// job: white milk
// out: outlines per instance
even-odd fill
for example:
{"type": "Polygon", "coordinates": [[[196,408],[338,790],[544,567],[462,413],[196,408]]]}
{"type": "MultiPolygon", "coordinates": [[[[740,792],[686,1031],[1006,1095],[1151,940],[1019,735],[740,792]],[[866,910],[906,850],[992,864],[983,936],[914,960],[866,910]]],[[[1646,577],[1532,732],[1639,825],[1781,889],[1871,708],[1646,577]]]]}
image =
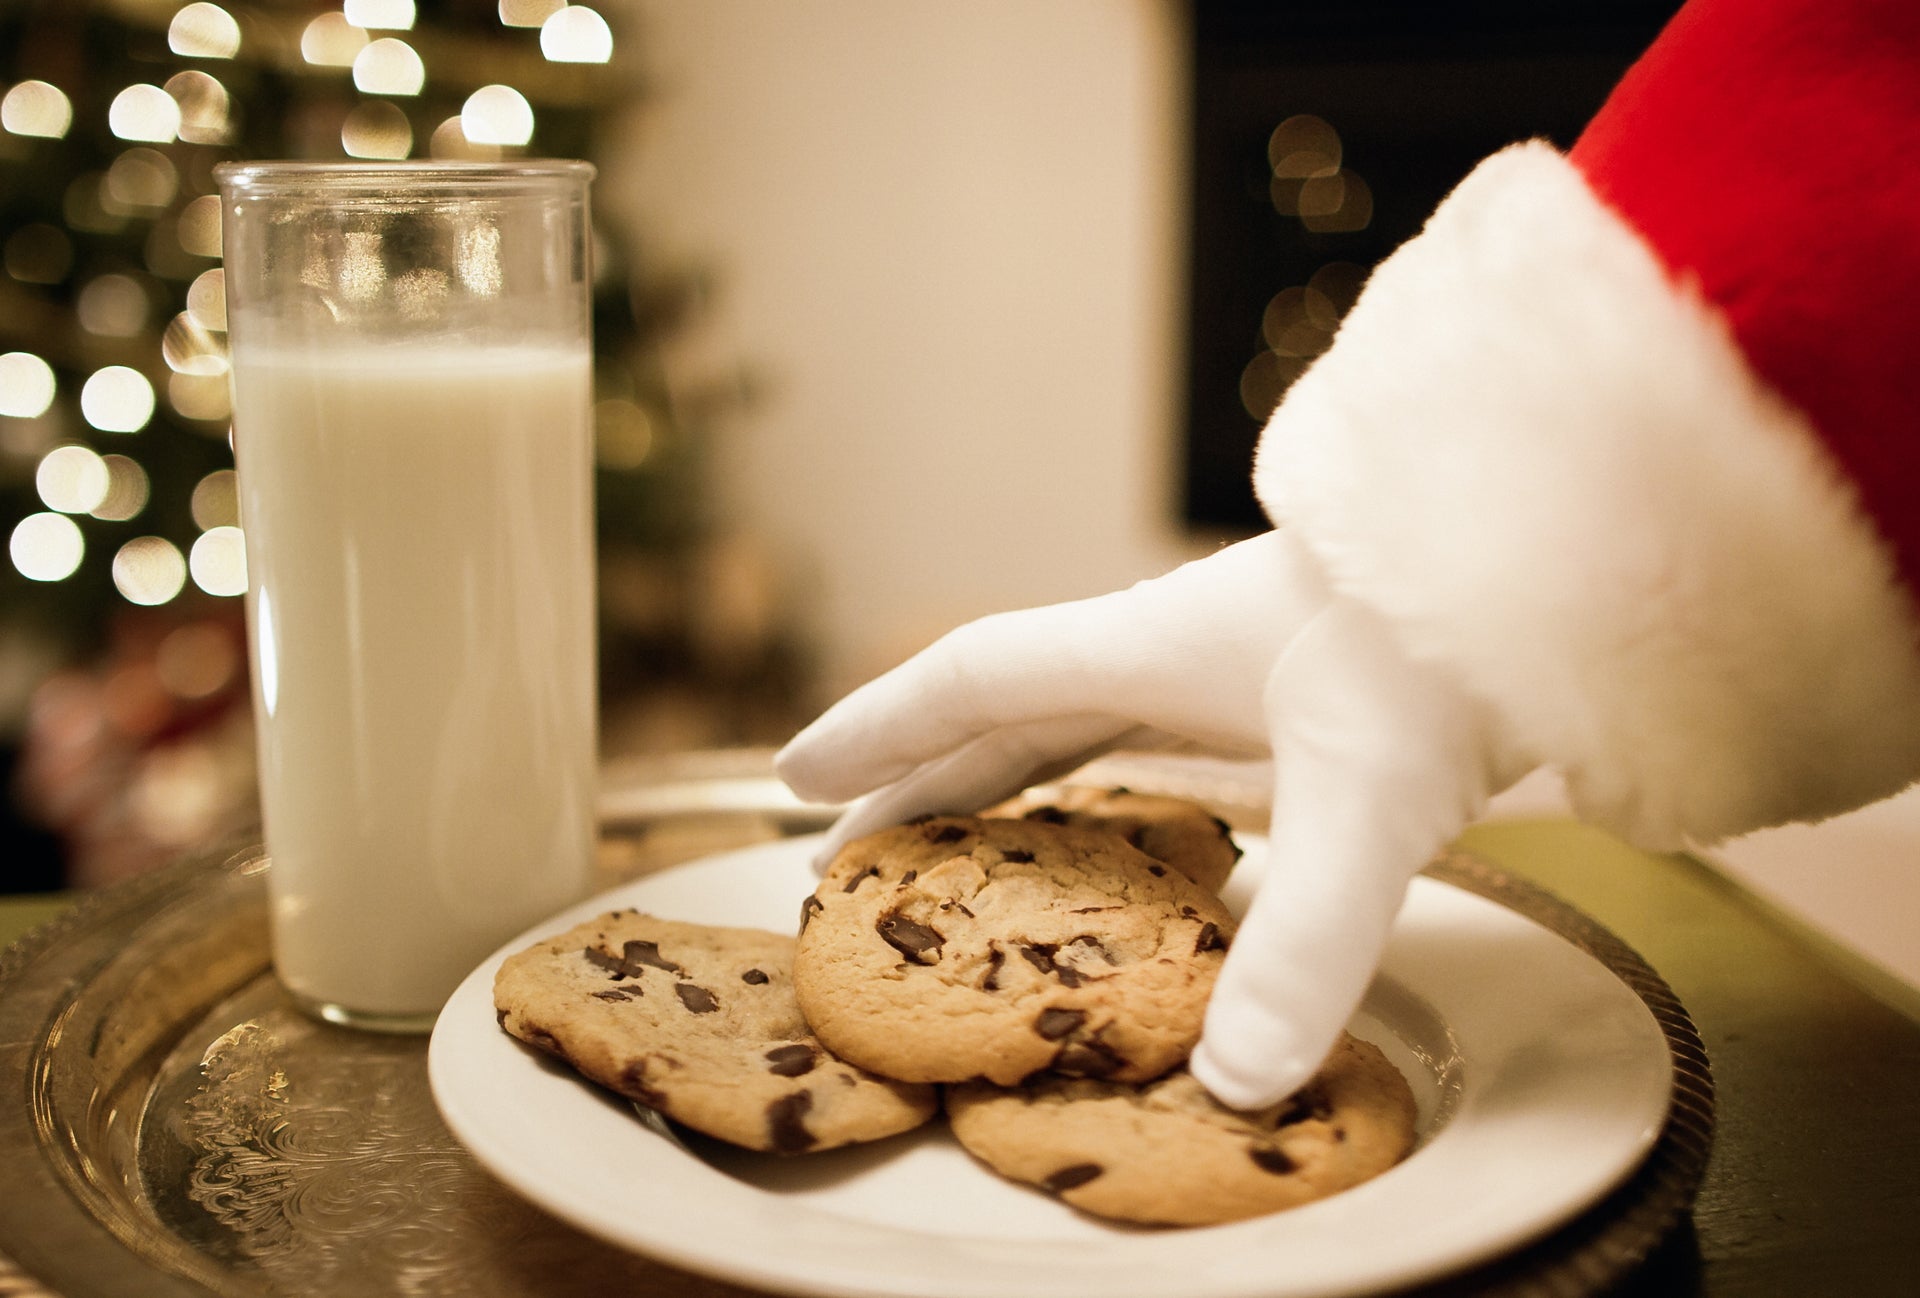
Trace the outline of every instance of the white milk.
{"type": "Polygon", "coordinates": [[[483,349],[459,351],[402,345],[315,357],[258,349],[240,352],[234,375],[237,464],[250,580],[248,607],[276,968],[287,988],[308,1003],[394,1017],[432,1015],[470,969],[513,934],[583,895],[591,880],[596,752],[589,357],[585,351],[483,349]]]}

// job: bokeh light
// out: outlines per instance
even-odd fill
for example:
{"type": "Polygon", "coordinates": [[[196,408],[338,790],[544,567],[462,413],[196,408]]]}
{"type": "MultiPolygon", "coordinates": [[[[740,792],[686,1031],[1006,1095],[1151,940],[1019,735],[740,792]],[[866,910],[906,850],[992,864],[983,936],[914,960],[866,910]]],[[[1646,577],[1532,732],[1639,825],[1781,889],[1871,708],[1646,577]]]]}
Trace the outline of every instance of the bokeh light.
{"type": "Polygon", "coordinates": [[[74,252],[72,241],[63,229],[45,222],[35,222],[19,227],[6,241],[4,252],[5,267],[9,276],[19,282],[39,284],[56,284],[63,281],[73,266],[74,252]]]}
{"type": "Polygon", "coordinates": [[[165,208],[175,197],[179,184],[178,170],[164,154],[148,147],[136,147],[124,151],[115,158],[104,177],[103,196],[112,211],[130,212],[165,208]]]}
{"type": "Polygon", "coordinates": [[[193,199],[183,207],[177,218],[176,231],[179,246],[191,255],[217,259],[222,253],[221,241],[222,235],[220,199],[216,194],[205,194],[193,199]]]}
{"type": "Polygon", "coordinates": [[[308,63],[317,66],[351,67],[370,41],[367,32],[349,22],[344,14],[336,11],[322,14],[310,21],[302,31],[300,46],[302,57],[308,63]]]}
{"type": "Polygon", "coordinates": [[[155,651],[154,670],[163,687],[177,698],[194,699],[209,697],[233,682],[241,667],[240,653],[233,634],[215,621],[194,621],[175,628],[162,638],[155,651]]]}
{"type": "Polygon", "coordinates": [[[187,57],[230,59],[239,53],[242,40],[241,28],[232,15],[218,5],[200,0],[180,8],[173,18],[168,28],[168,46],[174,53],[187,57]]]}
{"type": "Polygon", "coordinates": [[[412,125],[404,111],[388,101],[376,100],[357,105],[347,116],[340,131],[343,151],[350,157],[381,160],[403,160],[411,153],[413,141],[412,125]]]}
{"type": "Polygon", "coordinates": [[[228,372],[228,359],[224,341],[206,329],[189,312],[181,312],[170,321],[162,336],[161,349],[163,359],[173,373],[200,376],[218,376],[228,372]]]}
{"type": "Polygon", "coordinates": [[[65,93],[49,83],[38,80],[24,80],[12,87],[0,101],[0,127],[15,135],[46,138],[64,138],[72,123],[72,105],[65,93]]]}
{"type": "Polygon", "coordinates": [[[78,526],[64,514],[49,512],[29,514],[17,524],[10,535],[9,553],[16,570],[31,580],[49,582],[61,581],[78,569],[85,553],[85,542],[78,526]]]}
{"type": "Polygon", "coordinates": [[[476,90],[464,102],[460,116],[463,131],[468,139],[476,143],[513,147],[526,146],[533,135],[535,122],[532,106],[520,92],[505,84],[492,84],[476,90]]]}
{"type": "Polygon", "coordinates": [[[109,454],[102,457],[109,476],[109,486],[105,497],[91,512],[93,517],[107,521],[127,521],[139,515],[150,501],[151,480],[143,467],[127,455],[109,454]]]}
{"type": "Polygon", "coordinates": [[[500,0],[498,7],[499,18],[504,27],[539,28],[555,13],[567,6],[567,0],[500,0]]]}
{"type": "Polygon", "coordinates": [[[540,28],[540,44],[543,55],[551,62],[590,63],[606,63],[612,58],[613,38],[606,20],[596,11],[583,5],[568,4],[547,18],[540,28]]]}
{"type": "Polygon", "coordinates": [[[414,0],[345,0],[342,9],[347,21],[363,29],[409,30],[414,26],[416,19],[414,0]]]}
{"type": "Polygon", "coordinates": [[[113,135],[124,140],[155,143],[169,143],[177,138],[181,119],[180,108],[172,96],[159,86],[141,83],[126,87],[115,96],[109,107],[108,126],[113,135]]]}
{"type": "Polygon", "coordinates": [[[178,138],[189,143],[220,144],[227,142],[232,133],[231,99],[224,85],[210,74],[196,70],[188,70],[169,78],[163,87],[179,106],[181,117],[178,138]]]}
{"type": "Polygon", "coordinates": [[[652,422],[642,408],[633,401],[621,398],[598,401],[593,409],[596,458],[602,465],[614,470],[632,470],[643,464],[654,450],[654,432],[652,422]]]}
{"type": "Polygon", "coordinates": [[[189,554],[189,568],[194,583],[208,594],[218,596],[238,596],[244,594],[247,586],[247,574],[243,533],[237,526],[223,525],[208,529],[193,542],[189,554]]]}
{"type": "Polygon", "coordinates": [[[112,579],[116,588],[129,602],[144,606],[162,605],[176,597],[185,586],[188,574],[187,560],[173,543],[161,537],[148,535],[132,538],[123,544],[115,554],[111,566],[112,579]]]}
{"type": "Polygon", "coordinates": [[[151,418],[155,408],[155,396],[151,384],[140,372],[129,367],[114,365],[96,370],[86,381],[80,394],[81,414],[92,427],[105,432],[132,433],[144,428],[151,418]]]}
{"type": "Polygon", "coordinates": [[[204,531],[220,527],[236,527],[239,522],[237,475],[233,469],[221,469],[207,474],[196,484],[190,499],[190,509],[195,525],[204,531]]]}
{"type": "Polygon", "coordinates": [[[91,233],[114,233],[126,224],[125,214],[108,211],[102,195],[104,175],[98,172],[88,172],[75,177],[69,184],[63,196],[63,215],[66,225],[72,230],[91,233]]]}
{"type": "Polygon", "coordinates": [[[50,365],[42,358],[32,353],[16,351],[0,355],[0,415],[21,418],[36,418],[47,410],[53,401],[57,388],[56,377],[50,365]]]}
{"type": "Polygon", "coordinates": [[[224,291],[224,269],[216,267],[198,275],[188,288],[185,301],[188,313],[204,328],[213,331],[223,331],[227,328],[224,291]]]}
{"type": "Polygon", "coordinates": [[[425,83],[425,66],[413,47],[398,38],[387,37],[372,41],[352,60],[352,78],[357,89],[366,94],[409,96],[419,94],[425,83]]]}
{"type": "Polygon", "coordinates": [[[108,337],[134,337],[145,329],[152,311],[152,302],[145,288],[132,276],[119,273],[98,275],[84,285],[76,300],[76,313],[83,329],[97,336],[108,337]]]}
{"type": "Polygon", "coordinates": [[[429,154],[433,159],[461,161],[497,161],[503,154],[499,146],[473,142],[465,131],[465,125],[460,116],[456,115],[446,119],[434,130],[429,142],[429,154]]]}
{"type": "Polygon", "coordinates": [[[1255,356],[1243,370],[1239,386],[1239,392],[1243,406],[1254,419],[1263,421],[1270,417],[1288,387],[1303,374],[1309,362],[1301,357],[1282,356],[1270,350],[1255,356]]]}
{"type": "Polygon", "coordinates": [[[48,509],[69,514],[87,514],[99,506],[107,496],[110,485],[110,471],[101,456],[90,448],[79,445],[64,445],[54,448],[42,457],[35,470],[35,487],[41,501],[48,509]]]}
{"type": "Polygon", "coordinates": [[[231,389],[226,374],[192,374],[175,372],[169,375],[167,381],[167,397],[169,405],[183,417],[204,423],[228,420],[231,415],[231,389]]]}

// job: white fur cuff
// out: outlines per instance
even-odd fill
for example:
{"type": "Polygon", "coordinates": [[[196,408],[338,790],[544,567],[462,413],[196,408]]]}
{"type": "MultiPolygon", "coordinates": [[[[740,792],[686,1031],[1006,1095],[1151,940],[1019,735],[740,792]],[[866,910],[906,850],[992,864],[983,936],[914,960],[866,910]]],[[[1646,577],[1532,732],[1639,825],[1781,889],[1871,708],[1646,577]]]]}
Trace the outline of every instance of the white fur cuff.
{"type": "Polygon", "coordinates": [[[1831,815],[1896,791],[1920,772],[1920,637],[1887,553],[1808,423],[1757,379],[1714,311],[1669,277],[1637,234],[1599,201],[1566,158],[1535,142],[1490,157],[1438,209],[1424,231],[1378,267],[1328,353],[1294,386],[1262,435],[1255,487],[1276,523],[1297,529],[1340,589],[1383,612],[1414,657],[1443,664],[1496,711],[1512,747],[1562,771],[1580,812],[1649,847],[1707,842],[1769,824],[1831,815]]]}

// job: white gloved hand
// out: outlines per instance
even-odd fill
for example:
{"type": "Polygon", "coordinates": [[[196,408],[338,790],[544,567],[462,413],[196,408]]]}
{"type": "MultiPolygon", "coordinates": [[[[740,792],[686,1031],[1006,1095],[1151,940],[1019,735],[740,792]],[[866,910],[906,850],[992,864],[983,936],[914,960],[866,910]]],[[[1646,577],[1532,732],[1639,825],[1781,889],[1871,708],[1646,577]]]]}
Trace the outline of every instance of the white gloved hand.
{"type": "Polygon", "coordinates": [[[1271,532],[1122,591],[1091,599],[988,617],[960,628],[905,664],[849,695],[794,739],[776,759],[776,770],[800,796],[825,802],[859,798],[828,833],[821,864],[852,838],[928,811],[971,811],[1111,750],[1183,740],[1221,751],[1274,754],[1276,784],[1269,868],[1223,967],[1192,1067],[1209,1090],[1231,1107],[1256,1108],[1290,1095],[1318,1069],[1365,990],[1409,880],[1481,808],[1495,781],[1508,779],[1477,707],[1436,672],[1408,661],[1376,614],[1332,594],[1315,560],[1288,533],[1271,532]]]}

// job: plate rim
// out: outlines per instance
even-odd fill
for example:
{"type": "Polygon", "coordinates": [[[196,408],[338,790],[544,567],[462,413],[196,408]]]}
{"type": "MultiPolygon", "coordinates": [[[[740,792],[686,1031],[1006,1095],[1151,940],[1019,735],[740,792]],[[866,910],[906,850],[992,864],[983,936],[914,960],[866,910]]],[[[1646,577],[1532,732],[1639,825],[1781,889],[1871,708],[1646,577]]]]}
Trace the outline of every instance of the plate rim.
{"type": "MultiPolygon", "coordinates": [[[[898,1286],[898,1276],[858,1277],[841,1267],[828,1273],[794,1272],[790,1256],[771,1266],[738,1254],[716,1260],[712,1248],[655,1233],[639,1237],[530,1178],[495,1149],[481,1126],[486,1118],[468,1111],[468,1101],[450,1057],[465,1021],[455,1017],[483,995],[490,1010],[492,971],[506,954],[613,905],[631,905],[630,894],[658,889],[660,880],[696,870],[735,869],[764,860],[791,866],[815,835],[758,844],[704,856],[628,882],[564,910],[506,944],[475,969],[456,992],[429,1045],[429,1082],[444,1120],[472,1155],[507,1185],[555,1215],[618,1246],[699,1273],[778,1292],[801,1294],[914,1294],[929,1298],[962,1298],[1005,1291],[1005,1280],[971,1286],[957,1277],[937,1285],[898,1286]]],[[[1456,1244],[1439,1257],[1405,1259],[1393,1267],[1379,1264],[1346,1278],[1326,1277],[1311,1287],[1288,1287],[1287,1294],[1337,1294],[1418,1283],[1458,1274],[1547,1237],[1617,1190],[1642,1167],[1668,1124],[1674,1090],[1670,1068],[1658,1114],[1652,1112],[1632,1143],[1619,1145],[1612,1165],[1588,1175],[1577,1194],[1506,1229],[1487,1229],[1469,1247],[1456,1244]]],[[[1530,914],[1498,894],[1513,891],[1516,881],[1482,862],[1444,858],[1415,882],[1409,897],[1456,895],[1489,905],[1502,914],[1500,925],[1516,920],[1557,940],[1555,952],[1564,947],[1592,961],[1646,1013],[1646,1024],[1665,1050],[1672,1041],[1657,1007],[1594,946],[1594,933],[1618,941],[1563,903],[1542,894],[1530,914]],[[1560,930],[1558,907],[1585,923],[1571,936],[1560,930]]],[[[1183,1239],[1197,1229],[1213,1237],[1258,1236],[1269,1217],[1215,1227],[1189,1228],[1178,1233],[1183,1239]]],[[[1320,1214],[1337,1218],[1362,1209],[1369,1197],[1366,1185],[1322,1203],[1346,1206],[1320,1214]]],[[[1269,1275],[1256,1288],[1226,1280],[1194,1293],[1222,1296],[1274,1292],[1269,1275]]],[[[1237,835],[1254,858],[1265,845],[1260,835],[1237,835]]],[[[1030,1243],[995,1239],[992,1248],[1020,1252],[1030,1243]]],[[[1122,1230],[1116,1252],[1133,1255],[1143,1250],[1124,1243],[1133,1233],[1122,1230]]],[[[1296,1222],[1320,1204],[1276,1216],[1296,1222]]],[[[1639,1048],[1653,1047],[1654,1035],[1643,1035],[1639,1048]]],[[[519,1049],[502,1035],[497,1042],[505,1050],[519,1049]]],[[[481,1040],[491,1040],[496,1029],[488,1022],[481,1040]]],[[[579,1079],[566,1075],[568,1086],[580,1087],[579,1079]]],[[[1440,1129],[1435,1144],[1446,1138],[1448,1128],[1440,1129]]],[[[755,1187],[728,1181],[752,1194],[755,1187]]],[[[859,1223],[861,1229],[882,1229],[870,1223],[859,1223]]],[[[1041,1251],[1058,1250],[1050,1242],[1041,1251]]]]}

